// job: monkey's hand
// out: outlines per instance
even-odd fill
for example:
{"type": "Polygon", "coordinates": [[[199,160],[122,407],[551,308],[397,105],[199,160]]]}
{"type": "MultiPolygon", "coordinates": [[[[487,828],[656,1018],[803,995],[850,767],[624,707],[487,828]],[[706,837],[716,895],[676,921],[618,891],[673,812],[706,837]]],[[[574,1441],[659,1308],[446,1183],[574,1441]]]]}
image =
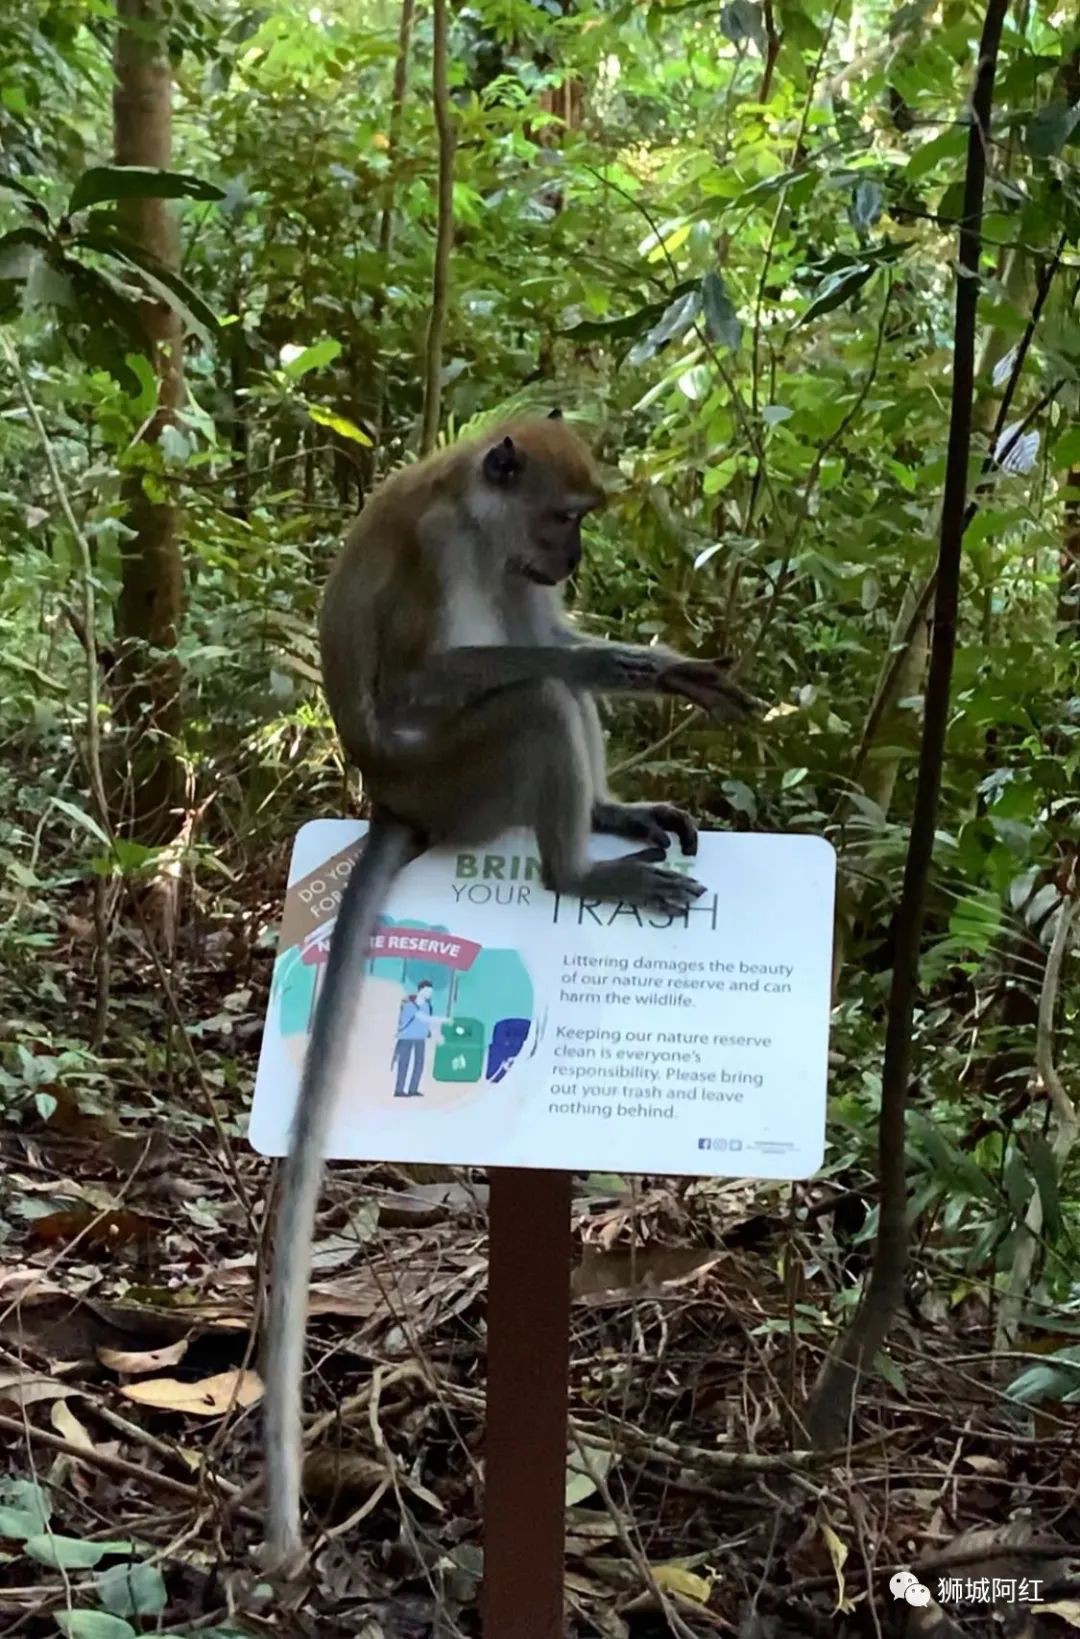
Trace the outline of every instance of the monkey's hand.
{"type": "Polygon", "coordinates": [[[657,686],[660,692],[680,695],[706,711],[729,720],[742,721],[759,714],[763,708],[763,703],[727,675],[727,664],[676,658],[661,670],[657,678],[657,686]]]}

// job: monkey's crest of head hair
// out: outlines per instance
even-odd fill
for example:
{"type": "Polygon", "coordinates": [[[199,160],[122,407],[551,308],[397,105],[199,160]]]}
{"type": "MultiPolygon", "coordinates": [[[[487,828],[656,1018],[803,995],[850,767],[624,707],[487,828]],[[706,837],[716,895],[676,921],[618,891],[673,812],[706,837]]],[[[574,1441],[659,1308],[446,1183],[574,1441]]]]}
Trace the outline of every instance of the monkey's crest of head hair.
{"type": "Polygon", "coordinates": [[[507,452],[507,439],[517,459],[517,467],[522,474],[539,471],[547,485],[555,484],[568,492],[577,492],[598,502],[604,493],[590,449],[560,414],[520,417],[501,423],[476,442],[475,446],[483,458],[494,452],[507,452]]]}

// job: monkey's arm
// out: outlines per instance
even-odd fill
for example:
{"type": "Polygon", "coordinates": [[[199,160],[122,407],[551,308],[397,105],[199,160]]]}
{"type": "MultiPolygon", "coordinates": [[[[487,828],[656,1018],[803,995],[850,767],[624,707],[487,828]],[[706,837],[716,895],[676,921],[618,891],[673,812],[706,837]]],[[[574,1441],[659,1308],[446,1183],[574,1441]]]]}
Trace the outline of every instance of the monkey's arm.
{"type": "Polygon", "coordinates": [[[665,693],[682,695],[697,705],[727,718],[741,719],[755,714],[760,702],[726,675],[724,668],[710,662],[688,660],[666,649],[572,638],[568,641],[539,646],[472,646],[450,649],[430,656],[420,673],[387,705],[390,719],[413,710],[460,709],[498,690],[518,684],[555,678],[576,690],[595,693],[665,693]]]}

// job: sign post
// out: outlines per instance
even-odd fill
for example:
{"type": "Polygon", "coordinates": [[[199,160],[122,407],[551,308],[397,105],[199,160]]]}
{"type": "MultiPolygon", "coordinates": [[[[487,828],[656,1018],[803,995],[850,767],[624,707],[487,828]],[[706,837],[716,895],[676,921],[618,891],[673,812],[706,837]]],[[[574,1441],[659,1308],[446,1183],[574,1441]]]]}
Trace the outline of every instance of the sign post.
{"type": "MultiPolygon", "coordinates": [[[[484,1610],[485,1639],[562,1639],[570,1294],[570,1173],[591,1171],[780,1179],[811,1176],[823,1156],[835,864],[833,849],[819,837],[703,833],[696,859],[669,854],[669,866],[691,870],[707,891],[679,915],[549,893],[543,888],[532,835],[514,832],[482,850],[436,850],[420,856],[397,878],[363,964],[363,988],[348,1047],[355,1074],[334,1113],[327,1154],[335,1158],[480,1166],[491,1169],[484,1610]]],[[[251,1118],[250,1141],[264,1155],[285,1153],[329,930],[366,827],[347,821],[316,821],[296,837],[251,1118]]],[[[593,855],[611,858],[627,850],[616,838],[593,838],[593,855]]]]}
{"type": "Polygon", "coordinates": [[[565,1639],[563,1603],[567,1442],[567,1390],[570,1326],[570,1173],[524,1169],[493,1169],[490,1175],[486,1438],[485,1448],[483,1622],[485,1639],[565,1639]]]}

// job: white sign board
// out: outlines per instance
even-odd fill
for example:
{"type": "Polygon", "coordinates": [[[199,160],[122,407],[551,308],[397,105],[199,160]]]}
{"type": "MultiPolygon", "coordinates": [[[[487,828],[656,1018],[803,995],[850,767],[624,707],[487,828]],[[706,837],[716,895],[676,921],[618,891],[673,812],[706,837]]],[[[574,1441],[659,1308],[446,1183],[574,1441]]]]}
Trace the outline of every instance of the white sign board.
{"type": "MultiPolygon", "coordinates": [[[[697,858],[683,861],[675,842],[668,863],[691,871],[708,889],[689,911],[674,916],[601,901],[555,896],[541,887],[534,838],[523,831],[482,849],[444,849],[423,855],[397,878],[364,967],[362,1000],[352,1028],[349,1080],[334,1116],[328,1154],[337,1158],[772,1178],[806,1177],[823,1160],[835,855],[825,840],[801,835],[702,834],[697,858]]],[[[355,821],[320,820],[304,826],[297,836],[256,1084],[249,1139],[262,1154],[283,1155],[341,887],[366,827],[355,821]]],[[[627,843],[598,836],[592,845],[598,859],[628,852],[627,843]]]]}

